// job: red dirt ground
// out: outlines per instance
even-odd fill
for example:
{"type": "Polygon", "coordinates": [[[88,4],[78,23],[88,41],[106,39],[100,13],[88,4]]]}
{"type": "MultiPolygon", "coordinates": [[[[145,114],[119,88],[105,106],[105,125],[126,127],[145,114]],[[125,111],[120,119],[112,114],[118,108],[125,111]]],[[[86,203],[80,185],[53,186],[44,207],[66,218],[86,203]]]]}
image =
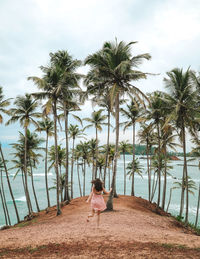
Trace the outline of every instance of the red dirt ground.
{"type": "Polygon", "coordinates": [[[101,219],[100,228],[96,229],[96,217],[92,218],[88,224],[86,221],[87,216],[90,211],[90,206],[85,202],[86,197],[79,198],[72,200],[70,204],[62,207],[62,215],[56,217],[56,208],[54,207],[47,213],[43,211],[31,221],[21,223],[12,228],[0,231],[0,258],[85,258],[163,258],[200,258],[200,237],[196,235],[190,230],[184,228],[181,224],[160,209],[159,214],[155,214],[156,206],[141,198],[120,195],[118,199],[114,199],[114,211],[101,213],[101,219]]]}

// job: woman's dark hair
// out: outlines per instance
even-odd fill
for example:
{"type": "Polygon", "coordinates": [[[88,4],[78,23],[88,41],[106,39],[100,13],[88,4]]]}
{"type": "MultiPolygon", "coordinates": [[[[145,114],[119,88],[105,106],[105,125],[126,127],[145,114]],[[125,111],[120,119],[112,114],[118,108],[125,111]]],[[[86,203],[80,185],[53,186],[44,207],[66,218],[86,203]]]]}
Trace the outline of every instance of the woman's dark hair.
{"type": "Polygon", "coordinates": [[[98,191],[102,191],[103,189],[103,185],[102,181],[98,178],[94,180],[90,183],[94,184],[94,186],[97,192],[98,191]]]}

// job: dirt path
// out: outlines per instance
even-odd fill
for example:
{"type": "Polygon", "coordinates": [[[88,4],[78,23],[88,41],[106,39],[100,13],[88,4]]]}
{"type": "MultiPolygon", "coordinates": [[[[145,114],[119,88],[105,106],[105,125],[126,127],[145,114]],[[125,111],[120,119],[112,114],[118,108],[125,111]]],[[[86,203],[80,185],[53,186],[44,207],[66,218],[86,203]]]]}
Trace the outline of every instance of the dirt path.
{"type": "Polygon", "coordinates": [[[15,256],[19,258],[95,258],[193,258],[200,258],[200,237],[182,227],[171,217],[158,215],[152,212],[154,205],[151,205],[146,201],[140,198],[125,196],[121,196],[114,200],[114,211],[102,213],[100,229],[96,229],[96,218],[91,219],[89,223],[86,222],[86,218],[90,209],[89,205],[85,203],[85,197],[75,199],[68,205],[62,209],[62,215],[58,217],[55,216],[56,212],[54,207],[47,215],[44,211],[31,222],[26,222],[27,226],[10,228],[6,230],[0,231],[0,258],[12,258],[15,256]]]}

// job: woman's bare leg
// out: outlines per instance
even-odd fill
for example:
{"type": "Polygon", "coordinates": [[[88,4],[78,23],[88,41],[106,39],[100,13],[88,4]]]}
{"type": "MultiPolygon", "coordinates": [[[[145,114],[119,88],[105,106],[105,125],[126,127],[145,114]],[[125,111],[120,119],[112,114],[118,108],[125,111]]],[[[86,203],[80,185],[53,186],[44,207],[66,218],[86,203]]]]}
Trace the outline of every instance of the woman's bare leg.
{"type": "Polygon", "coordinates": [[[97,228],[99,228],[100,222],[100,215],[101,211],[97,211],[97,228]]]}
{"type": "Polygon", "coordinates": [[[94,208],[93,210],[92,208],[92,213],[87,216],[87,222],[89,222],[89,218],[94,216],[95,212],[94,208]]]}

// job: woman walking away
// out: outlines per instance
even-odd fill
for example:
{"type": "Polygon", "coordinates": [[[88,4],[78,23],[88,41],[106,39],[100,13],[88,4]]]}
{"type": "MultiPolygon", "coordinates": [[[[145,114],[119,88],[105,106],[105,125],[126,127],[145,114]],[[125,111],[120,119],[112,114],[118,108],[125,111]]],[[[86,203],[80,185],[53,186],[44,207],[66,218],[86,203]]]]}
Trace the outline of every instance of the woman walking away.
{"type": "Polygon", "coordinates": [[[89,222],[89,218],[92,217],[97,213],[97,227],[99,227],[100,219],[100,213],[106,209],[106,205],[104,199],[102,195],[102,192],[106,193],[104,194],[108,194],[112,191],[112,187],[108,193],[105,189],[104,190],[103,184],[100,179],[97,178],[91,182],[93,185],[92,190],[86,202],[89,203],[91,200],[91,205],[92,213],[88,215],[87,220],[87,222],[89,222]]]}

